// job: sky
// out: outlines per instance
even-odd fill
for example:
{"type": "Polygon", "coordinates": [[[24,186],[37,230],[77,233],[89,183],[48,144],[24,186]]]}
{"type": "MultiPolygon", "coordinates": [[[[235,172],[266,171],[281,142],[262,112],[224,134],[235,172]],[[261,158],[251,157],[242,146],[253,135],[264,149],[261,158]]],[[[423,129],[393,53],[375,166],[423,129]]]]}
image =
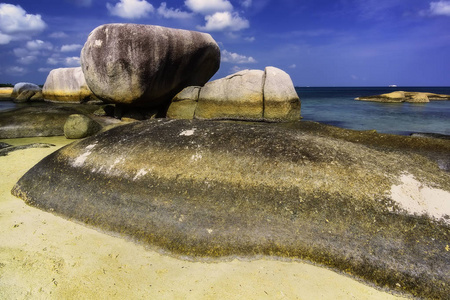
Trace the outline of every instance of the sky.
{"type": "Polygon", "coordinates": [[[0,1],[0,83],[30,82],[43,85],[48,74],[54,68],[80,66],[80,52],[90,32],[99,25],[110,23],[131,23],[155,25],[207,32],[216,40],[221,50],[221,67],[212,79],[217,79],[244,69],[263,69],[267,66],[274,66],[289,73],[295,86],[385,86],[393,84],[400,86],[450,86],[450,0],[175,0],[38,0],[0,1]]]}

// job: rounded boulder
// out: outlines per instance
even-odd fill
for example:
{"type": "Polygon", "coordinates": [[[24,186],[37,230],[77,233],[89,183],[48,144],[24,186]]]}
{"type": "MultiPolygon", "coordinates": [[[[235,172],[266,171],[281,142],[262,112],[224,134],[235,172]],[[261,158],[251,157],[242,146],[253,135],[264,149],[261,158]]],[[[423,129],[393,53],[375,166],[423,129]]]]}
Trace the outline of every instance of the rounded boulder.
{"type": "Polygon", "coordinates": [[[96,28],[90,35],[81,52],[81,65],[87,84],[95,95],[106,102],[144,107],[156,107],[170,102],[173,97],[185,87],[193,85],[204,85],[218,70],[220,63],[220,50],[213,38],[208,34],[192,31],[149,25],[125,24],[107,24],[96,28]]]}

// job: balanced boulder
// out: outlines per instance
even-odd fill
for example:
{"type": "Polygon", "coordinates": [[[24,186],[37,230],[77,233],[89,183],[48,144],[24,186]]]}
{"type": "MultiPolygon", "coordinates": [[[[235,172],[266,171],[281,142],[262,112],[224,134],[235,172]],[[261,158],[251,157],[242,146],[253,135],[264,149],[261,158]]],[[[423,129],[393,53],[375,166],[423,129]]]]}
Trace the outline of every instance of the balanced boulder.
{"type": "Polygon", "coordinates": [[[173,99],[166,117],[177,119],[223,119],[257,121],[263,120],[272,122],[285,121],[295,121],[300,119],[300,100],[289,75],[284,71],[274,67],[266,67],[264,71],[260,70],[244,70],[228,76],[208,83],[201,87],[188,87],[181,92],[173,99]]]}
{"type": "Polygon", "coordinates": [[[58,102],[70,102],[79,103],[95,99],[95,97],[87,85],[84,75],[80,66],[75,68],[60,68],[51,70],[43,87],[43,97],[47,100],[58,102]]]}
{"type": "Polygon", "coordinates": [[[32,101],[39,101],[43,100],[42,90],[38,85],[31,83],[22,82],[15,84],[11,97],[14,99],[14,102],[26,102],[31,100],[32,101]]]}
{"type": "Polygon", "coordinates": [[[218,69],[220,64],[220,51],[218,45],[209,34],[197,32],[150,25],[122,24],[107,24],[96,28],[89,36],[81,52],[81,64],[88,86],[97,97],[107,102],[128,105],[154,107],[170,103],[171,99],[184,88],[191,85],[204,85],[215,73],[218,69]]]}

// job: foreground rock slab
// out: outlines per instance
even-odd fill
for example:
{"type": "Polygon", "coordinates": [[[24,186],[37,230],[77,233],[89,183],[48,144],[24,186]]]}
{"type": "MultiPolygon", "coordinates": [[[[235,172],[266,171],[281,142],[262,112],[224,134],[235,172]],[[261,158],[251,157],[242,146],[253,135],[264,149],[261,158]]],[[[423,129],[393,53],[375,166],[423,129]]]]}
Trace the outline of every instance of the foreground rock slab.
{"type": "Polygon", "coordinates": [[[125,235],[182,256],[199,257],[257,256],[264,255],[308,259],[349,273],[377,284],[423,297],[442,298],[449,294],[450,259],[448,254],[450,175],[439,169],[435,163],[421,156],[392,151],[383,151],[333,138],[328,138],[280,126],[179,120],[151,120],[122,126],[74,143],[48,156],[23,176],[13,189],[13,193],[33,206],[110,231],[125,235]]]}
{"type": "Polygon", "coordinates": [[[96,105],[77,105],[45,103],[37,103],[31,104],[23,103],[18,108],[3,112],[0,112],[0,139],[45,136],[64,136],[64,125],[71,114],[84,114],[89,115],[100,107],[96,105]]]}
{"type": "Polygon", "coordinates": [[[96,28],[89,36],[81,52],[81,65],[88,85],[94,94],[104,101],[112,103],[139,106],[155,107],[164,104],[168,105],[173,97],[184,88],[188,86],[203,85],[216,73],[220,64],[220,51],[218,45],[209,34],[197,32],[150,25],[122,24],[107,24],[96,28]]]}

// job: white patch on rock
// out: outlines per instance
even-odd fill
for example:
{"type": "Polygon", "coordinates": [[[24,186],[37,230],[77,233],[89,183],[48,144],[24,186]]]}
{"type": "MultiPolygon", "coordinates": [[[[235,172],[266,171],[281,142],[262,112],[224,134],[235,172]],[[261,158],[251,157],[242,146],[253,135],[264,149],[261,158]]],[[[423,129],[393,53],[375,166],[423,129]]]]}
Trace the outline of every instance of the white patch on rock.
{"type": "Polygon", "coordinates": [[[202,159],[202,155],[201,153],[197,153],[193,155],[192,154],[191,161],[195,161],[195,162],[200,160],[202,159]]]}
{"type": "Polygon", "coordinates": [[[182,136],[192,136],[195,132],[196,128],[191,128],[193,129],[187,130],[182,131],[179,135],[182,136]]]}
{"type": "Polygon", "coordinates": [[[94,45],[95,47],[100,48],[102,46],[103,42],[102,40],[95,40],[94,45]]]}
{"type": "Polygon", "coordinates": [[[82,167],[88,157],[92,152],[91,150],[98,144],[96,143],[89,145],[84,149],[88,150],[76,158],[74,162],[72,164],[73,167],[82,167]]]}
{"type": "Polygon", "coordinates": [[[134,181],[147,174],[149,172],[144,169],[140,169],[137,173],[133,179],[133,181],[134,181]]]}
{"type": "Polygon", "coordinates": [[[444,216],[450,216],[450,193],[444,190],[429,187],[424,185],[415,179],[413,175],[409,174],[403,174],[400,178],[403,184],[397,185],[393,185],[391,189],[391,198],[398,203],[400,207],[404,209],[410,214],[423,215],[427,215],[433,218],[443,220],[445,223],[450,224],[450,219],[444,219],[444,216]]]}

